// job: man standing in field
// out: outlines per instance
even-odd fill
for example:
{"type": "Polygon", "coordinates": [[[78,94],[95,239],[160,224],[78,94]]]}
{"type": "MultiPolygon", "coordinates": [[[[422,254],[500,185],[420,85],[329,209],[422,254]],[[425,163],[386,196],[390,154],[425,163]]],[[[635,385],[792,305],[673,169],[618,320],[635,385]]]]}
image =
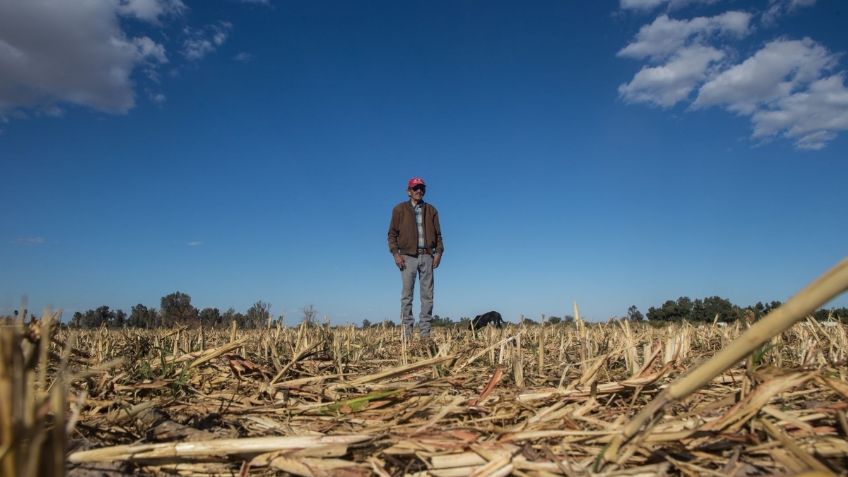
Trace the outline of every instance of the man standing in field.
{"type": "Polygon", "coordinates": [[[422,339],[429,339],[430,323],[432,318],[434,287],[433,270],[439,266],[443,250],[442,237],[437,210],[430,204],[423,201],[427,186],[421,177],[414,177],[408,181],[407,193],[410,199],[400,203],[393,208],[388,233],[388,246],[401,273],[402,281],[401,306],[401,316],[404,333],[407,338],[411,337],[415,321],[413,314],[413,295],[416,276],[420,277],[420,334],[422,339]]]}

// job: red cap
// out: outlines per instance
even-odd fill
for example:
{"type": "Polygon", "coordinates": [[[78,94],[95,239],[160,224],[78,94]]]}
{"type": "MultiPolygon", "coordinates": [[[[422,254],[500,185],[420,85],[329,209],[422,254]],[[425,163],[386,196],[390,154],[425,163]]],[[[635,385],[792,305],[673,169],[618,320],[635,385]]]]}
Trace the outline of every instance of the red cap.
{"type": "Polygon", "coordinates": [[[422,185],[426,186],[425,181],[420,177],[412,177],[408,182],[408,188],[410,189],[417,185],[422,185]]]}

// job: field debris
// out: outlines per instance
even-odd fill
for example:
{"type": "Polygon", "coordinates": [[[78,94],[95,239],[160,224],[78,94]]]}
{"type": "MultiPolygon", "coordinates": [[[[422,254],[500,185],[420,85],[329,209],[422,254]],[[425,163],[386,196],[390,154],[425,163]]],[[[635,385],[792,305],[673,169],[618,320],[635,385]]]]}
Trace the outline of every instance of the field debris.
{"type": "MultiPolygon", "coordinates": [[[[806,319],[772,338],[760,351],[741,361],[682,400],[669,404],[647,431],[629,444],[614,466],[598,470],[597,461],[628,421],[680,376],[720,350],[746,330],[743,322],[724,327],[678,323],[657,326],[647,323],[516,326],[478,331],[444,328],[434,330],[434,347],[401,342],[400,328],[378,327],[363,329],[318,326],[253,330],[91,330],[47,329],[49,366],[37,396],[61,384],[67,388],[62,414],[73,418],[68,425],[67,446],[66,470],[71,475],[118,475],[122,473],[197,475],[416,475],[420,476],[499,475],[785,475],[807,471],[845,475],[848,459],[848,325],[823,327],[806,319]],[[76,343],[71,354],[66,343],[76,343]]],[[[40,340],[18,333],[19,347],[38,351],[40,340]]],[[[33,381],[38,382],[38,367],[33,367],[33,381]]]]}

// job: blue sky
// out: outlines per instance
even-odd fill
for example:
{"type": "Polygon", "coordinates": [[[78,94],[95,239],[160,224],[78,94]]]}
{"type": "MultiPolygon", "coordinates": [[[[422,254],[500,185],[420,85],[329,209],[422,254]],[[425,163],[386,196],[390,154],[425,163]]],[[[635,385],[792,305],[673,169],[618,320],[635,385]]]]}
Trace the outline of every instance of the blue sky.
{"type": "Polygon", "coordinates": [[[838,1],[623,0],[619,2],[279,1],[102,0],[87,2],[0,0],[0,314],[9,314],[26,294],[32,310],[49,304],[70,314],[105,304],[126,310],[138,303],[158,307],[160,297],[177,290],[190,294],[194,306],[245,309],[261,298],[294,324],[307,304],[336,323],[398,319],[400,280],[385,243],[391,207],[405,198],[405,182],[414,174],[428,181],[427,199],[440,210],[446,253],[436,276],[435,314],[457,318],[497,309],[508,319],[569,314],[574,300],[589,319],[604,320],[637,305],[643,312],[669,298],[721,295],[740,305],[788,297],[846,255],[845,181],[848,177],[847,9],[838,1]]]}

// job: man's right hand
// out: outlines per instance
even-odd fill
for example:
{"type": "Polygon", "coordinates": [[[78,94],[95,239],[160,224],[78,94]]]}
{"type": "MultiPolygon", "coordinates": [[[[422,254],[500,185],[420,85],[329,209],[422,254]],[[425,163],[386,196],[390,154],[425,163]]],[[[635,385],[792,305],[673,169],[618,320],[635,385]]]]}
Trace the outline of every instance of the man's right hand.
{"type": "Polygon", "coordinates": [[[403,270],[405,267],[405,263],[403,258],[400,254],[396,254],[395,253],[394,258],[396,265],[399,269],[399,270],[403,270]]]}

